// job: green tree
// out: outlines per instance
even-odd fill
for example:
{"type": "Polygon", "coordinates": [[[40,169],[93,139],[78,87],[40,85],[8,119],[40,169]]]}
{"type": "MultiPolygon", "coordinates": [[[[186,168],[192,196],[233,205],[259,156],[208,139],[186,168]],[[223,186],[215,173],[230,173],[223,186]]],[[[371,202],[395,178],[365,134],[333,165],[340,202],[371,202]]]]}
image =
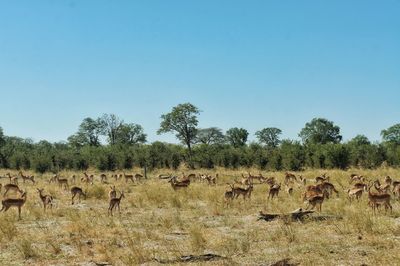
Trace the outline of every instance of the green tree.
{"type": "Polygon", "coordinates": [[[122,127],[124,123],[124,121],[114,114],[103,114],[103,115],[99,120],[100,126],[102,130],[100,131],[108,137],[108,142],[111,146],[117,143],[117,139],[120,132],[119,132],[122,127]]]}
{"type": "Polygon", "coordinates": [[[210,145],[211,144],[221,144],[225,141],[225,137],[221,129],[214,127],[209,127],[211,128],[198,129],[198,131],[196,137],[196,142],[202,144],[210,145]]]}
{"type": "Polygon", "coordinates": [[[237,148],[245,146],[247,141],[248,137],[249,134],[247,130],[243,128],[239,128],[235,127],[230,129],[226,132],[226,137],[229,142],[233,147],[237,148]]]}
{"type": "Polygon", "coordinates": [[[279,136],[283,133],[282,132],[280,129],[273,127],[269,127],[271,128],[265,128],[261,130],[256,132],[255,134],[258,139],[260,143],[264,143],[267,147],[274,148],[278,146],[280,142],[279,136]]]}
{"type": "Polygon", "coordinates": [[[333,123],[333,122],[323,118],[315,118],[310,122],[306,123],[305,127],[300,131],[299,136],[305,144],[319,144],[334,143],[338,143],[342,140],[342,136],[340,134],[340,128],[333,123]]]}
{"type": "Polygon", "coordinates": [[[102,122],[100,119],[96,119],[96,120],[89,117],[84,119],[80,125],[77,133],[73,135],[68,138],[68,142],[73,146],[77,147],[81,147],[85,145],[95,146],[99,146],[101,145],[100,141],[100,137],[103,133],[103,127],[102,122]]]}
{"type": "Polygon", "coordinates": [[[386,142],[391,143],[396,145],[400,145],[400,123],[392,126],[385,130],[382,130],[381,133],[382,138],[384,142],[386,142]]]}
{"type": "Polygon", "coordinates": [[[137,124],[132,123],[128,124],[122,124],[119,129],[116,136],[116,142],[121,144],[125,144],[132,145],[146,142],[146,135],[143,130],[142,126],[141,126],[137,124]]]}
{"type": "Polygon", "coordinates": [[[174,132],[176,136],[181,142],[187,146],[189,155],[189,163],[191,163],[192,153],[192,143],[193,145],[197,134],[197,129],[198,121],[197,116],[200,112],[197,107],[189,103],[184,103],[173,107],[172,111],[166,114],[161,115],[161,119],[162,119],[159,130],[156,132],[159,134],[163,133],[174,132]]]}

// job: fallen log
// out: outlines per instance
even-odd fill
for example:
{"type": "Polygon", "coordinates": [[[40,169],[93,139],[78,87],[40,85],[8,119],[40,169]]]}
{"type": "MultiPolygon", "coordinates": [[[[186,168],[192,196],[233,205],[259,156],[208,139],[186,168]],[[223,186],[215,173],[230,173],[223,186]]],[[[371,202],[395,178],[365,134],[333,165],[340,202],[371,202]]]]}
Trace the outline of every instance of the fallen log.
{"type": "Polygon", "coordinates": [[[273,221],[271,220],[280,219],[286,220],[303,221],[307,218],[307,219],[317,221],[332,219],[340,219],[343,217],[331,215],[325,215],[319,214],[315,215],[315,211],[311,210],[304,210],[300,208],[298,209],[293,211],[293,212],[285,214],[275,214],[265,213],[261,211],[260,212],[258,220],[273,221]]]}

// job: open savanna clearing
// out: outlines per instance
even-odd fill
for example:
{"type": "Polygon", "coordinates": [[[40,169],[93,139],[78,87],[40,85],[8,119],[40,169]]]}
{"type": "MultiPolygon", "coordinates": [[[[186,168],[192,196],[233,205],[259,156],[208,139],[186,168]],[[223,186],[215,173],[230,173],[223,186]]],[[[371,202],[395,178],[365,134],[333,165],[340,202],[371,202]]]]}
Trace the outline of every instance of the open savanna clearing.
{"type": "MultiPolygon", "coordinates": [[[[99,265],[106,262],[113,265],[132,265],[139,264],[156,265],[161,262],[172,263],[181,256],[190,255],[214,254],[224,257],[210,262],[194,262],[198,264],[231,265],[269,265],[286,258],[292,263],[303,265],[397,265],[400,258],[400,203],[390,191],[393,212],[386,211],[382,205],[374,215],[368,203],[368,192],[364,192],[360,200],[349,201],[347,191],[350,187],[349,178],[352,173],[356,173],[371,181],[379,179],[382,185],[386,176],[390,176],[393,180],[400,180],[400,170],[388,168],[375,170],[312,170],[295,173],[307,179],[306,185],[315,185],[315,178],[325,173],[339,192],[324,200],[321,214],[342,218],[322,221],[306,220],[302,222],[278,219],[268,222],[258,219],[260,211],[271,213],[287,213],[307,206],[301,197],[306,188],[302,182],[292,183],[293,193],[289,195],[284,184],[285,172],[262,172],[264,177],[274,177],[282,186],[278,196],[268,201],[269,185],[255,181],[250,199],[243,200],[242,195],[227,206],[223,196],[230,188],[226,183],[232,183],[250,172],[258,175],[259,171],[252,169],[228,170],[224,169],[184,171],[188,174],[208,173],[212,176],[219,175],[215,186],[193,180],[187,188],[173,190],[167,179],[159,179],[158,176],[171,170],[148,172],[148,179],[134,182],[123,177],[115,181],[107,171],[107,183],[102,183],[99,172],[87,171],[94,176],[94,184],[85,183],[83,172],[59,172],[59,179],[68,178],[68,188],[61,187],[57,181],[48,183],[54,174],[35,175],[35,184],[28,180],[18,179],[19,188],[27,192],[26,201],[22,208],[20,221],[16,207],[0,214],[0,265],[99,265]],[[120,201],[121,213],[115,208],[113,216],[108,215],[110,185],[117,189],[116,198],[123,191],[125,196],[120,201]],[[44,189],[43,194],[53,196],[53,208],[44,210],[37,188],[44,189]],[[71,189],[74,185],[80,187],[87,197],[71,205],[71,189]],[[71,178],[72,174],[76,176],[75,185],[71,178]]],[[[3,195],[5,190],[3,186],[10,182],[8,178],[1,178],[3,195]]],[[[8,192],[6,197],[19,198],[18,192],[8,192]]],[[[1,170],[0,175],[4,175],[9,171],[1,170]]],[[[18,176],[17,172],[11,172],[11,176],[18,176]]],[[[136,170],[128,174],[140,173],[136,170]]],[[[176,172],[178,178],[183,174],[176,172]]]]}

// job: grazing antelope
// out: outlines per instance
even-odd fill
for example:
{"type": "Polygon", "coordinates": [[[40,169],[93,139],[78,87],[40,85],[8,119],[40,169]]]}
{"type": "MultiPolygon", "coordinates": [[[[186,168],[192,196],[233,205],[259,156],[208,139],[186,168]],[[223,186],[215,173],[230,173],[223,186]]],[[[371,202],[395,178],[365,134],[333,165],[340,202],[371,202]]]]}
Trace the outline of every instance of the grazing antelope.
{"type": "Polygon", "coordinates": [[[233,192],[236,200],[241,194],[243,196],[243,200],[247,199],[245,198],[251,199],[251,194],[253,189],[253,185],[252,184],[248,184],[246,188],[237,187],[233,187],[233,192]]]}
{"type": "Polygon", "coordinates": [[[63,186],[66,191],[69,188],[68,179],[64,178],[60,178],[59,176],[56,176],[56,179],[60,188],[63,188],[63,186]]]}
{"type": "Polygon", "coordinates": [[[143,175],[139,174],[135,174],[135,180],[140,182],[144,177],[143,175]]]}
{"type": "Polygon", "coordinates": [[[107,183],[107,175],[103,173],[103,174],[100,175],[101,183],[107,183]]]}
{"type": "Polygon", "coordinates": [[[134,183],[135,183],[134,176],[130,174],[127,175],[127,173],[126,175],[124,171],[123,175],[124,174],[125,181],[127,184],[128,180],[130,180],[134,183]]]}
{"type": "Polygon", "coordinates": [[[82,189],[79,187],[75,186],[71,188],[72,200],[72,206],[74,203],[74,199],[77,194],[78,196],[78,202],[80,202],[81,198],[81,196],[83,196],[85,200],[86,198],[86,193],[84,193],[82,189]]]}
{"type": "Polygon", "coordinates": [[[248,173],[248,178],[251,183],[254,183],[254,180],[259,180],[257,181],[261,184],[265,182],[266,180],[266,179],[260,172],[258,176],[254,176],[250,174],[252,173],[248,173]]]}
{"type": "Polygon", "coordinates": [[[9,198],[2,200],[2,208],[0,211],[0,212],[4,210],[5,213],[10,207],[17,207],[18,209],[18,216],[20,220],[21,218],[21,209],[24,204],[25,204],[27,196],[27,192],[23,192],[20,198],[16,199],[12,198],[9,198]]]}
{"type": "Polygon", "coordinates": [[[325,181],[322,183],[318,185],[322,187],[321,188],[322,190],[326,190],[329,194],[330,196],[332,193],[332,191],[336,193],[337,197],[339,196],[339,192],[340,191],[336,190],[335,186],[331,183],[325,181]]]}
{"type": "Polygon", "coordinates": [[[5,191],[3,195],[5,197],[7,195],[8,191],[13,191],[18,192],[22,194],[23,192],[19,187],[18,185],[12,184],[8,184],[4,185],[4,187],[5,191]]]}
{"type": "Polygon", "coordinates": [[[116,191],[115,186],[110,186],[111,190],[109,192],[109,199],[115,198],[116,196],[116,191]]]}
{"type": "Polygon", "coordinates": [[[45,212],[47,207],[49,204],[51,209],[53,205],[53,197],[50,195],[43,195],[43,193],[44,189],[41,189],[37,188],[37,190],[39,194],[39,196],[42,201],[44,208],[44,210],[45,212]]]}
{"type": "Polygon", "coordinates": [[[279,192],[281,188],[281,183],[273,185],[270,188],[268,196],[268,201],[271,197],[272,200],[274,197],[278,197],[279,192]]]}
{"type": "Polygon", "coordinates": [[[247,177],[245,177],[242,173],[242,179],[239,181],[238,182],[235,178],[234,181],[237,185],[238,184],[246,186],[250,185],[251,183],[250,179],[247,177]]]}
{"type": "Polygon", "coordinates": [[[350,202],[355,198],[358,202],[362,195],[362,194],[365,189],[363,188],[352,188],[354,189],[349,189],[347,190],[348,196],[350,202]]]}
{"type": "Polygon", "coordinates": [[[19,173],[23,180],[23,182],[24,184],[26,180],[28,180],[32,182],[34,185],[35,183],[34,176],[26,175],[23,174],[22,171],[19,171],[19,173]]]}
{"type": "Polygon", "coordinates": [[[380,205],[384,205],[385,209],[385,213],[389,207],[391,213],[392,211],[392,207],[390,203],[391,198],[390,194],[379,194],[371,193],[370,188],[372,187],[369,187],[368,191],[369,207],[370,205],[372,209],[375,214],[376,207],[377,209],[380,205]]]}
{"type": "Polygon", "coordinates": [[[171,183],[171,187],[175,190],[182,188],[187,188],[190,184],[190,179],[187,179],[182,181],[178,181],[176,176],[174,176],[167,182],[171,183]]]}
{"type": "Polygon", "coordinates": [[[290,183],[297,181],[297,179],[295,175],[295,174],[287,172],[285,172],[285,175],[284,184],[287,185],[290,183]]]}
{"type": "Polygon", "coordinates": [[[112,212],[114,208],[118,208],[118,212],[120,213],[120,203],[122,198],[125,197],[124,194],[124,192],[122,191],[119,198],[115,197],[110,199],[110,202],[108,210],[108,214],[112,216],[113,214],[112,212]]]}
{"type": "Polygon", "coordinates": [[[368,185],[364,183],[360,182],[358,182],[353,185],[353,189],[365,189],[363,190],[367,191],[368,185]]]}

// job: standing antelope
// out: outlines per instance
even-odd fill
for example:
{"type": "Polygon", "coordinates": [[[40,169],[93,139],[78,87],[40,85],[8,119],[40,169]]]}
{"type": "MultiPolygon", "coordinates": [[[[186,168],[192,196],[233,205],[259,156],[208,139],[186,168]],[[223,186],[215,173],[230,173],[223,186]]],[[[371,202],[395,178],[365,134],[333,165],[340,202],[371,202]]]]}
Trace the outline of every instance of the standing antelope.
{"type": "Polygon", "coordinates": [[[134,176],[131,174],[126,175],[124,171],[123,175],[124,174],[125,181],[127,184],[128,180],[130,180],[134,183],[135,183],[134,176]]]}
{"type": "Polygon", "coordinates": [[[21,209],[24,204],[25,204],[27,196],[27,192],[23,192],[20,199],[19,197],[18,199],[9,198],[2,200],[2,208],[0,211],[0,212],[4,210],[5,213],[10,207],[17,207],[18,209],[18,216],[20,220],[21,218],[21,209]]]}
{"type": "Polygon", "coordinates": [[[78,196],[78,202],[80,202],[81,198],[81,196],[83,196],[85,200],[86,198],[86,193],[84,193],[82,189],[79,187],[74,186],[74,187],[71,188],[72,200],[72,206],[74,203],[74,199],[77,194],[78,196]]]}
{"type": "Polygon", "coordinates": [[[59,176],[56,176],[56,179],[60,188],[64,187],[64,188],[66,191],[69,187],[68,183],[68,179],[64,178],[60,178],[59,176]]]}
{"type": "Polygon", "coordinates": [[[167,182],[171,183],[171,187],[176,191],[177,189],[186,188],[190,185],[190,179],[186,179],[182,181],[178,181],[176,176],[174,176],[167,182]]]}
{"type": "Polygon", "coordinates": [[[268,200],[278,196],[279,192],[281,188],[281,183],[277,184],[270,186],[270,188],[268,196],[268,200]]]}
{"type": "Polygon", "coordinates": [[[384,205],[385,209],[385,213],[389,207],[390,211],[391,213],[392,211],[392,207],[390,203],[391,199],[391,198],[390,194],[385,194],[387,193],[381,194],[379,194],[371,193],[370,188],[372,187],[369,187],[368,192],[369,205],[370,205],[372,209],[374,214],[375,214],[376,207],[377,209],[380,205],[384,205]]]}
{"type": "Polygon", "coordinates": [[[241,195],[243,196],[243,200],[245,200],[247,196],[248,200],[249,199],[251,198],[251,194],[253,189],[253,185],[251,184],[246,187],[247,188],[235,187],[233,188],[233,192],[235,196],[235,200],[236,199],[241,195]]]}
{"type": "Polygon", "coordinates": [[[224,194],[224,199],[226,207],[228,207],[233,200],[235,195],[234,192],[234,185],[232,185],[228,183],[227,183],[230,187],[231,190],[226,190],[224,194]]]}
{"type": "Polygon", "coordinates": [[[327,197],[327,193],[328,193],[325,189],[322,194],[319,194],[311,197],[307,200],[308,204],[306,208],[306,210],[310,209],[310,206],[312,210],[313,209],[318,205],[318,209],[320,213],[322,209],[323,200],[324,202],[325,197],[327,197]]]}
{"type": "Polygon", "coordinates": [[[111,199],[110,198],[110,202],[108,210],[108,214],[111,214],[112,217],[113,213],[112,212],[115,207],[118,208],[118,212],[120,213],[120,203],[122,198],[125,197],[124,194],[124,192],[122,191],[119,198],[115,197],[111,199]]]}
{"type": "Polygon", "coordinates": [[[284,184],[287,185],[290,183],[293,183],[291,182],[297,181],[297,179],[295,175],[295,174],[287,172],[285,172],[285,175],[284,184]]]}
{"type": "Polygon", "coordinates": [[[32,182],[34,185],[35,183],[34,176],[26,175],[23,174],[22,171],[19,171],[19,173],[23,180],[23,182],[24,184],[26,180],[28,180],[32,182]]]}
{"type": "Polygon", "coordinates": [[[351,202],[354,197],[357,201],[361,198],[361,197],[364,190],[364,188],[354,188],[353,189],[349,189],[347,190],[348,196],[348,197],[350,201],[351,202]]]}
{"type": "Polygon", "coordinates": [[[39,194],[39,196],[42,201],[44,208],[44,210],[45,212],[47,207],[49,204],[51,209],[53,205],[53,197],[50,195],[43,195],[43,193],[44,189],[41,189],[37,188],[37,190],[39,194]]]}

